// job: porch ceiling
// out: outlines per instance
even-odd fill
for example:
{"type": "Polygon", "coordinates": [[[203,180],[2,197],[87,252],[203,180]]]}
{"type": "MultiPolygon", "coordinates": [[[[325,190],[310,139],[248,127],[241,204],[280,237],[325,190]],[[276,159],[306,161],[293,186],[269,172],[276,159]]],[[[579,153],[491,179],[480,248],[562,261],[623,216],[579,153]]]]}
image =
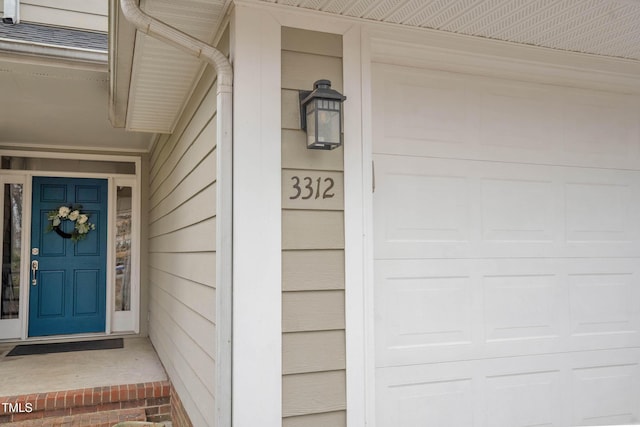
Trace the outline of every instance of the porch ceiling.
{"type": "MultiPolygon", "coordinates": [[[[264,4],[269,3],[365,20],[455,33],[561,50],[640,61],[640,0],[244,0],[244,3],[264,4]]],[[[114,124],[132,130],[166,133],[171,132],[196,79],[203,67],[201,61],[192,58],[172,47],[129,29],[120,13],[112,13],[110,28],[118,37],[113,45],[118,53],[112,63],[112,72],[116,83],[112,89],[112,120],[114,124]]],[[[145,12],[210,44],[216,35],[231,0],[141,0],[141,7],[145,12]]]]}
{"type": "Polygon", "coordinates": [[[16,148],[29,148],[113,151],[146,151],[150,143],[150,135],[126,132],[122,129],[115,129],[109,124],[107,99],[109,82],[106,65],[80,67],[55,61],[35,61],[22,57],[4,55],[0,61],[0,86],[2,99],[0,103],[0,146],[16,148]]]}

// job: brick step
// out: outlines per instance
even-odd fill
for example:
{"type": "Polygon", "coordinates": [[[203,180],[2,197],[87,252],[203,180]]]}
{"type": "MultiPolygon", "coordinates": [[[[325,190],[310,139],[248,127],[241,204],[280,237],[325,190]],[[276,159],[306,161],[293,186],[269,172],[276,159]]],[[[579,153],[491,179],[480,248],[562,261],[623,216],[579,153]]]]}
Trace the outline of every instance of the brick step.
{"type": "Polygon", "coordinates": [[[5,427],[111,427],[120,422],[131,421],[146,421],[146,414],[144,408],[135,408],[131,409],[125,409],[99,412],[84,414],[71,415],[60,417],[51,417],[18,421],[2,425],[5,427]]]}
{"type": "MultiPolygon", "coordinates": [[[[114,413],[129,410],[141,410],[145,416],[138,421],[150,421],[154,422],[169,421],[171,409],[170,403],[171,395],[170,381],[155,382],[101,387],[16,396],[0,397],[0,424],[23,422],[31,420],[42,420],[43,424],[34,424],[34,426],[49,426],[46,421],[52,419],[61,419],[67,417],[74,417],[84,415],[100,416],[105,413],[114,413]]],[[[67,424],[80,427],[83,424],[67,424]]],[[[90,427],[94,424],[85,424],[90,427]]]]}

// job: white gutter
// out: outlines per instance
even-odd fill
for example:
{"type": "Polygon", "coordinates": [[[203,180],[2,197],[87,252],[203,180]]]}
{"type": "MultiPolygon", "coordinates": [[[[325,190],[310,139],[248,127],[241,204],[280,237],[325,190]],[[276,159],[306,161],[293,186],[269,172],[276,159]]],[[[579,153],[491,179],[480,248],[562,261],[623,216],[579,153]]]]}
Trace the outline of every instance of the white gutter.
{"type": "Polygon", "coordinates": [[[171,26],[148,15],[140,9],[135,0],[119,0],[124,17],[140,31],[152,37],[165,42],[212,65],[217,72],[217,110],[216,114],[217,126],[216,140],[217,162],[217,178],[216,255],[216,328],[217,334],[215,426],[231,426],[231,420],[232,324],[232,163],[232,98],[233,70],[227,57],[217,49],[171,26]]]}
{"type": "Polygon", "coordinates": [[[21,55],[28,55],[36,57],[46,57],[51,58],[107,65],[108,55],[106,51],[76,48],[62,46],[49,44],[37,43],[19,40],[0,38],[0,51],[3,52],[21,55]]]}

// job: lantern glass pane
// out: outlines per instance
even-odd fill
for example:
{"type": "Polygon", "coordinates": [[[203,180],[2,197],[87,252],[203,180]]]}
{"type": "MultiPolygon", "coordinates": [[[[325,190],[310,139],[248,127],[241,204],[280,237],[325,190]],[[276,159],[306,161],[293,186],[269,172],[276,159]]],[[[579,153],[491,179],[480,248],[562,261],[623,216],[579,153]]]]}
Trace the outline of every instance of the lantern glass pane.
{"type": "Polygon", "coordinates": [[[321,110],[318,113],[318,142],[338,144],[340,143],[340,116],[339,111],[321,110]]]}
{"type": "MultiPolygon", "coordinates": [[[[307,144],[310,145],[314,144],[316,141],[316,123],[314,111],[314,107],[310,108],[307,108],[306,123],[307,127],[306,131],[307,135],[307,144]]],[[[314,104],[313,102],[309,104],[314,104]]]]}

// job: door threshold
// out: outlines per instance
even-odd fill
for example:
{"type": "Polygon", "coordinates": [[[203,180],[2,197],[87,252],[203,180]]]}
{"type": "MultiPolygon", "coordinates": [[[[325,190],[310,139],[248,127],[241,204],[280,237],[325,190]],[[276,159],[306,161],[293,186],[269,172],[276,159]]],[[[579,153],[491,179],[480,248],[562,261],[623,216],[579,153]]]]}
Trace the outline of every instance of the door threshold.
{"type": "Polygon", "coordinates": [[[80,341],[85,341],[95,339],[115,338],[122,337],[135,337],[140,335],[134,332],[121,332],[108,334],[103,332],[103,333],[72,334],[70,335],[60,335],[36,337],[28,337],[24,339],[16,339],[0,340],[0,343],[5,344],[41,343],[69,342],[80,341]]]}

